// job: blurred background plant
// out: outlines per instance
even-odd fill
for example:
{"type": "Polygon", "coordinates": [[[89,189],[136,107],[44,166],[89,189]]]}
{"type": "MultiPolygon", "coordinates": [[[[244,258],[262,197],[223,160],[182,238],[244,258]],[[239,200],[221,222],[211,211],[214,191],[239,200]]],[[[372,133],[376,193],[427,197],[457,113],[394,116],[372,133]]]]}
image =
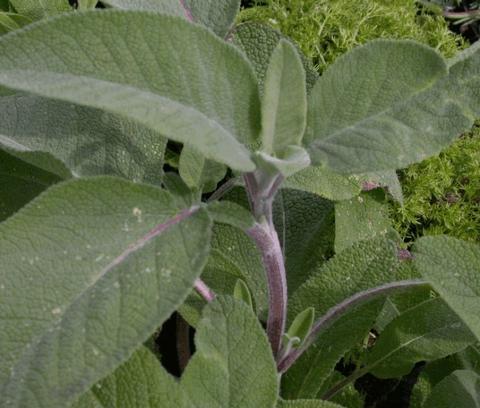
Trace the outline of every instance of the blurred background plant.
{"type": "MultiPolygon", "coordinates": [[[[451,57],[469,45],[469,41],[449,28],[450,24],[442,15],[444,10],[454,11],[463,6],[473,7],[473,1],[466,2],[451,0],[435,0],[419,3],[413,0],[267,0],[263,1],[250,1],[250,6],[242,10],[239,17],[240,22],[256,21],[264,23],[279,30],[296,41],[304,53],[311,58],[320,73],[340,55],[359,45],[376,38],[412,39],[433,47],[447,57],[451,57]]],[[[404,206],[391,201],[389,209],[394,225],[405,241],[409,242],[424,234],[447,234],[469,240],[480,241],[480,128],[477,126],[438,156],[399,172],[404,194],[404,206]]]]}
{"type": "Polygon", "coordinates": [[[480,37],[480,1],[462,0],[421,0],[421,4],[425,6],[435,13],[443,15],[451,24],[452,29],[460,33],[472,41],[477,41],[480,37]]]}

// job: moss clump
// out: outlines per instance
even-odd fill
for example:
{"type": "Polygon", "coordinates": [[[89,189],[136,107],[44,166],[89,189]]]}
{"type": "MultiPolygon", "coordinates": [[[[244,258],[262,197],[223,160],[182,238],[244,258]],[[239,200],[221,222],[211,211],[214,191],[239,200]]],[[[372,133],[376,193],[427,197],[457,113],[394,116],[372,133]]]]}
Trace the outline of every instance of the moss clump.
{"type": "Polygon", "coordinates": [[[297,42],[302,50],[313,62],[320,72],[338,56],[359,45],[376,38],[413,39],[436,48],[447,57],[453,56],[457,50],[465,45],[461,37],[450,32],[444,19],[440,17],[419,12],[414,0],[267,0],[265,4],[243,10],[239,16],[239,21],[261,21],[279,30],[297,42]]]}
{"type": "Polygon", "coordinates": [[[408,242],[419,236],[426,235],[448,234],[465,240],[480,241],[480,122],[471,131],[462,137],[438,156],[412,166],[402,172],[401,176],[405,199],[403,207],[394,204],[391,208],[391,213],[396,228],[408,242]]]}

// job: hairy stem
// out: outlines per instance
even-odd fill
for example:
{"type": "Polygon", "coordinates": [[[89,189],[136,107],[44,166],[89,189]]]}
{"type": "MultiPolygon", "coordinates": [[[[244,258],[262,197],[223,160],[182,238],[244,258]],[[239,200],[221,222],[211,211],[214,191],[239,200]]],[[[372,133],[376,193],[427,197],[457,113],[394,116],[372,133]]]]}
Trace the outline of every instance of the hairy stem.
{"type": "Polygon", "coordinates": [[[379,297],[383,297],[395,293],[415,288],[421,287],[428,288],[429,284],[420,280],[407,280],[403,281],[399,281],[386,284],[357,293],[331,308],[318,320],[315,323],[311,331],[300,348],[294,350],[280,361],[278,365],[279,372],[283,373],[289,369],[295,362],[308,348],[315,340],[317,336],[331,326],[334,322],[354,308],[362,304],[367,303],[379,297]]]}
{"type": "Polygon", "coordinates": [[[277,233],[273,224],[272,206],[275,195],[283,178],[279,176],[265,180],[261,185],[252,173],[245,176],[245,182],[252,211],[259,222],[247,232],[254,241],[261,253],[263,264],[265,269],[268,287],[269,309],[267,323],[267,333],[274,356],[278,356],[281,348],[281,343],[285,328],[287,305],[287,286],[284,259],[282,250],[277,233]]]}
{"type": "Polygon", "coordinates": [[[194,287],[197,292],[205,301],[210,302],[214,300],[215,299],[215,295],[213,291],[199,278],[195,281],[194,287]]]}
{"type": "Polygon", "coordinates": [[[240,178],[236,177],[230,179],[223,184],[214,192],[212,194],[207,200],[207,204],[208,203],[218,200],[234,188],[239,179],[240,178]]]}

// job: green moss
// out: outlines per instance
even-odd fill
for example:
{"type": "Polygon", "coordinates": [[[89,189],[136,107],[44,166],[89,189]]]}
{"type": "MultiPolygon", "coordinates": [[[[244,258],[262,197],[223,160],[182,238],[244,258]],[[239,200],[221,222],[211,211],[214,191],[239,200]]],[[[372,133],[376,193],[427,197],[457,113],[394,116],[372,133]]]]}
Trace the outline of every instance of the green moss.
{"type": "Polygon", "coordinates": [[[402,172],[401,176],[405,199],[404,206],[392,205],[391,210],[392,217],[396,228],[408,242],[419,236],[426,235],[448,234],[466,240],[480,241],[480,123],[465,135],[438,156],[412,166],[402,172]]]}
{"type": "Polygon", "coordinates": [[[270,25],[295,40],[306,55],[310,57],[320,72],[337,57],[356,46],[376,38],[408,38],[427,44],[439,50],[447,57],[453,56],[459,47],[465,46],[462,38],[451,33],[443,18],[423,13],[419,14],[414,0],[269,0],[266,5],[243,10],[239,17],[239,21],[260,21],[270,25]]]}

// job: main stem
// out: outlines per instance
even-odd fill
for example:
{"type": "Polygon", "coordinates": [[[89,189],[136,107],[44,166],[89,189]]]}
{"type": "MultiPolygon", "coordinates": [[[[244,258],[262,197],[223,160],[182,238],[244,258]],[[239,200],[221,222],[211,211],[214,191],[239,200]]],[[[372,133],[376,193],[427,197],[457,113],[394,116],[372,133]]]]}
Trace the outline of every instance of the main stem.
{"type": "Polygon", "coordinates": [[[261,253],[263,264],[265,269],[268,287],[269,309],[267,323],[267,333],[275,358],[279,354],[285,329],[287,306],[287,287],[285,267],[283,254],[279,239],[273,223],[272,210],[273,200],[282,180],[281,175],[271,179],[263,179],[261,184],[256,175],[252,173],[245,175],[245,183],[252,210],[257,220],[256,225],[247,231],[249,235],[255,242],[261,253]]]}

